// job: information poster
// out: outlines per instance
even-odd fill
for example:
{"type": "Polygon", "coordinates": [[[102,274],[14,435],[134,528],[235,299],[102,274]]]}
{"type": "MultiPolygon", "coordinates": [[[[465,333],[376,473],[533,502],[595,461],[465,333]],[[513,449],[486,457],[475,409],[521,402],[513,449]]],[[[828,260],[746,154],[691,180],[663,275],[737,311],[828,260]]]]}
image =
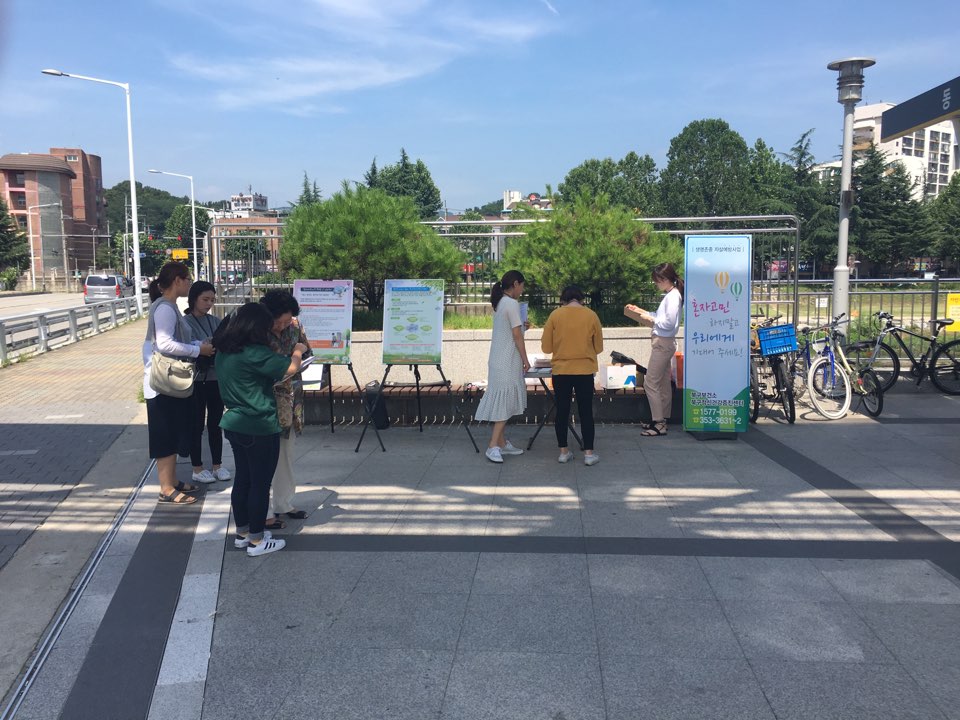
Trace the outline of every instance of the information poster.
{"type": "MultiPolygon", "coordinates": [[[[953,319],[956,325],[960,325],[960,293],[954,293],[952,292],[947,294],[946,314],[945,317],[953,319]]],[[[953,330],[960,329],[956,327],[952,326],[948,329],[953,330]]]]}
{"type": "Polygon", "coordinates": [[[306,334],[313,354],[316,358],[315,364],[345,365],[350,363],[353,302],[353,280],[294,280],[294,296],[300,305],[301,311],[298,319],[306,334]]]}
{"type": "Polygon", "coordinates": [[[750,319],[751,235],[687,235],[685,239],[684,372],[684,429],[688,431],[743,432],[748,428],[750,399],[749,363],[750,319]]]}
{"type": "Polygon", "coordinates": [[[435,279],[425,280],[385,280],[383,335],[383,363],[388,365],[399,364],[441,364],[444,296],[444,281],[435,279]]]}

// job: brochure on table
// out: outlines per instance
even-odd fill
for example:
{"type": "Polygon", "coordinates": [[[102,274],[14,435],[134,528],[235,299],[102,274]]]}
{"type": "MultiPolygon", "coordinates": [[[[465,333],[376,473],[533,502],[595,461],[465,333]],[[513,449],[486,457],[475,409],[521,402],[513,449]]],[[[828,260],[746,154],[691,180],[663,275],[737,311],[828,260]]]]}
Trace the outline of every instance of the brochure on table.
{"type": "Polygon", "coordinates": [[[353,302],[353,280],[318,280],[302,279],[294,281],[294,295],[301,308],[299,318],[316,361],[303,373],[304,381],[310,383],[320,382],[324,364],[335,365],[345,365],[350,363],[353,302]]]}
{"type": "Polygon", "coordinates": [[[437,365],[441,363],[443,323],[444,281],[435,279],[421,280],[389,280],[385,280],[382,360],[384,364],[428,364],[437,365]]]}
{"type": "Polygon", "coordinates": [[[752,239],[751,235],[687,235],[685,240],[684,371],[684,429],[688,431],[744,432],[749,424],[750,389],[749,372],[750,290],[752,239]]]}

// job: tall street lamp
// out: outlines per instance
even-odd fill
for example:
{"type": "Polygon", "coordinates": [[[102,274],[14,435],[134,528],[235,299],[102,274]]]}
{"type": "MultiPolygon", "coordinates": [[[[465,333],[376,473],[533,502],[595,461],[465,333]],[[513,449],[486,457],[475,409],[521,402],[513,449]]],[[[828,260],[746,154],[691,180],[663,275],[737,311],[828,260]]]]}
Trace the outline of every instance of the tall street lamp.
{"type": "Polygon", "coordinates": [[[828,64],[828,70],[839,71],[838,86],[838,102],[844,106],[844,114],[840,198],[837,264],[834,270],[833,285],[833,315],[845,314],[849,318],[849,287],[850,269],[848,265],[848,240],[850,212],[853,205],[852,176],[852,157],[854,108],[861,99],[864,82],[863,70],[876,64],[874,58],[845,58],[828,64]]]}
{"type": "MultiPolygon", "coordinates": [[[[31,265],[31,289],[36,291],[36,270],[35,265],[36,261],[34,251],[33,234],[29,227],[33,210],[48,207],[52,207],[56,206],[61,208],[62,215],[62,207],[60,202],[29,206],[27,209],[28,225],[28,232],[30,239],[31,265]]],[[[43,249],[42,226],[42,217],[38,211],[38,234],[40,237],[40,263],[41,277],[43,277],[43,249]]]]}
{"type": "Polygon", "coordinates": [[[194,192],[194,178],[190,175],[153,169],[149,169],[148,172],[153,173],[179,177],[188,179],[190,183],[191,213],[192,233],[193,259],[193,271],[194,279],[199,279],[198,270],[197,240],[195,218],[195,214],[196,210],[194,192]]]}
{"type": "MultiPolygon", "coordinates": [[[[136,184],[135,177],[132,132],[132,123],[130,93],[130,85],[125,83],[68,73],[53,69],[43,69],[41,73],[58,77],[66,77],[110,85],[122,88],[125,93],[126,107],[128,149],[130,190],[133,230],[133,244],[134,278],[135,287],[139,289],[141,284],[140,248],[138,227],[136,184]]],[[[136,292],[136,303],[138,314],[142,314],[143,310],[141,292],[136,292]]]]}

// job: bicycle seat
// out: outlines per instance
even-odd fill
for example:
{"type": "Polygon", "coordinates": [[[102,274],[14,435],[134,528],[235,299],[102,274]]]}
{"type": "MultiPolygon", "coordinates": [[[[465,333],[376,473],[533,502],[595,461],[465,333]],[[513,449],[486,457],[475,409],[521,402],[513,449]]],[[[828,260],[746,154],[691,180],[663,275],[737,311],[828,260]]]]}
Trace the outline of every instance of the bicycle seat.
{"type": "Polygon", "coordinates": [[[954,320],[950,318],[940,318],[942,319],[937,319],[933,321],[939,329],[953,324],[954,320]]]}
{"type": "Polygon", "coordinates": [[[804,324],[796,326],[797,331],[801,333],[808,333],[811,331],[811,327],[808,325],[804,324]]]}

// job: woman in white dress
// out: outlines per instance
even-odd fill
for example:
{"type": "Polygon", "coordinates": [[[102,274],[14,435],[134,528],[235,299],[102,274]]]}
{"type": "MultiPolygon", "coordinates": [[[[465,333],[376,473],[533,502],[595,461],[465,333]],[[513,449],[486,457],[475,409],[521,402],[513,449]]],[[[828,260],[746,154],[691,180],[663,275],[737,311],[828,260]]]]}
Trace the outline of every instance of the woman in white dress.
{"type": "Polygon", "coordinates": [[[511,270],[504,274],[500,282],[494,283],[490,299],[495,311],[488,366],[488,385],[475,414],[476,420],[492,422],[493,428],[486,456],[493,463],[503,463],[503,455],[519,455],[524,452],[505,439],[505,426],[510,417],[525,412],[527,401],[527,395],[524,374],[530,367],[523,339],[523,325],[517,300],[524,291],[525,278],[519,271],[511,270]]]}

